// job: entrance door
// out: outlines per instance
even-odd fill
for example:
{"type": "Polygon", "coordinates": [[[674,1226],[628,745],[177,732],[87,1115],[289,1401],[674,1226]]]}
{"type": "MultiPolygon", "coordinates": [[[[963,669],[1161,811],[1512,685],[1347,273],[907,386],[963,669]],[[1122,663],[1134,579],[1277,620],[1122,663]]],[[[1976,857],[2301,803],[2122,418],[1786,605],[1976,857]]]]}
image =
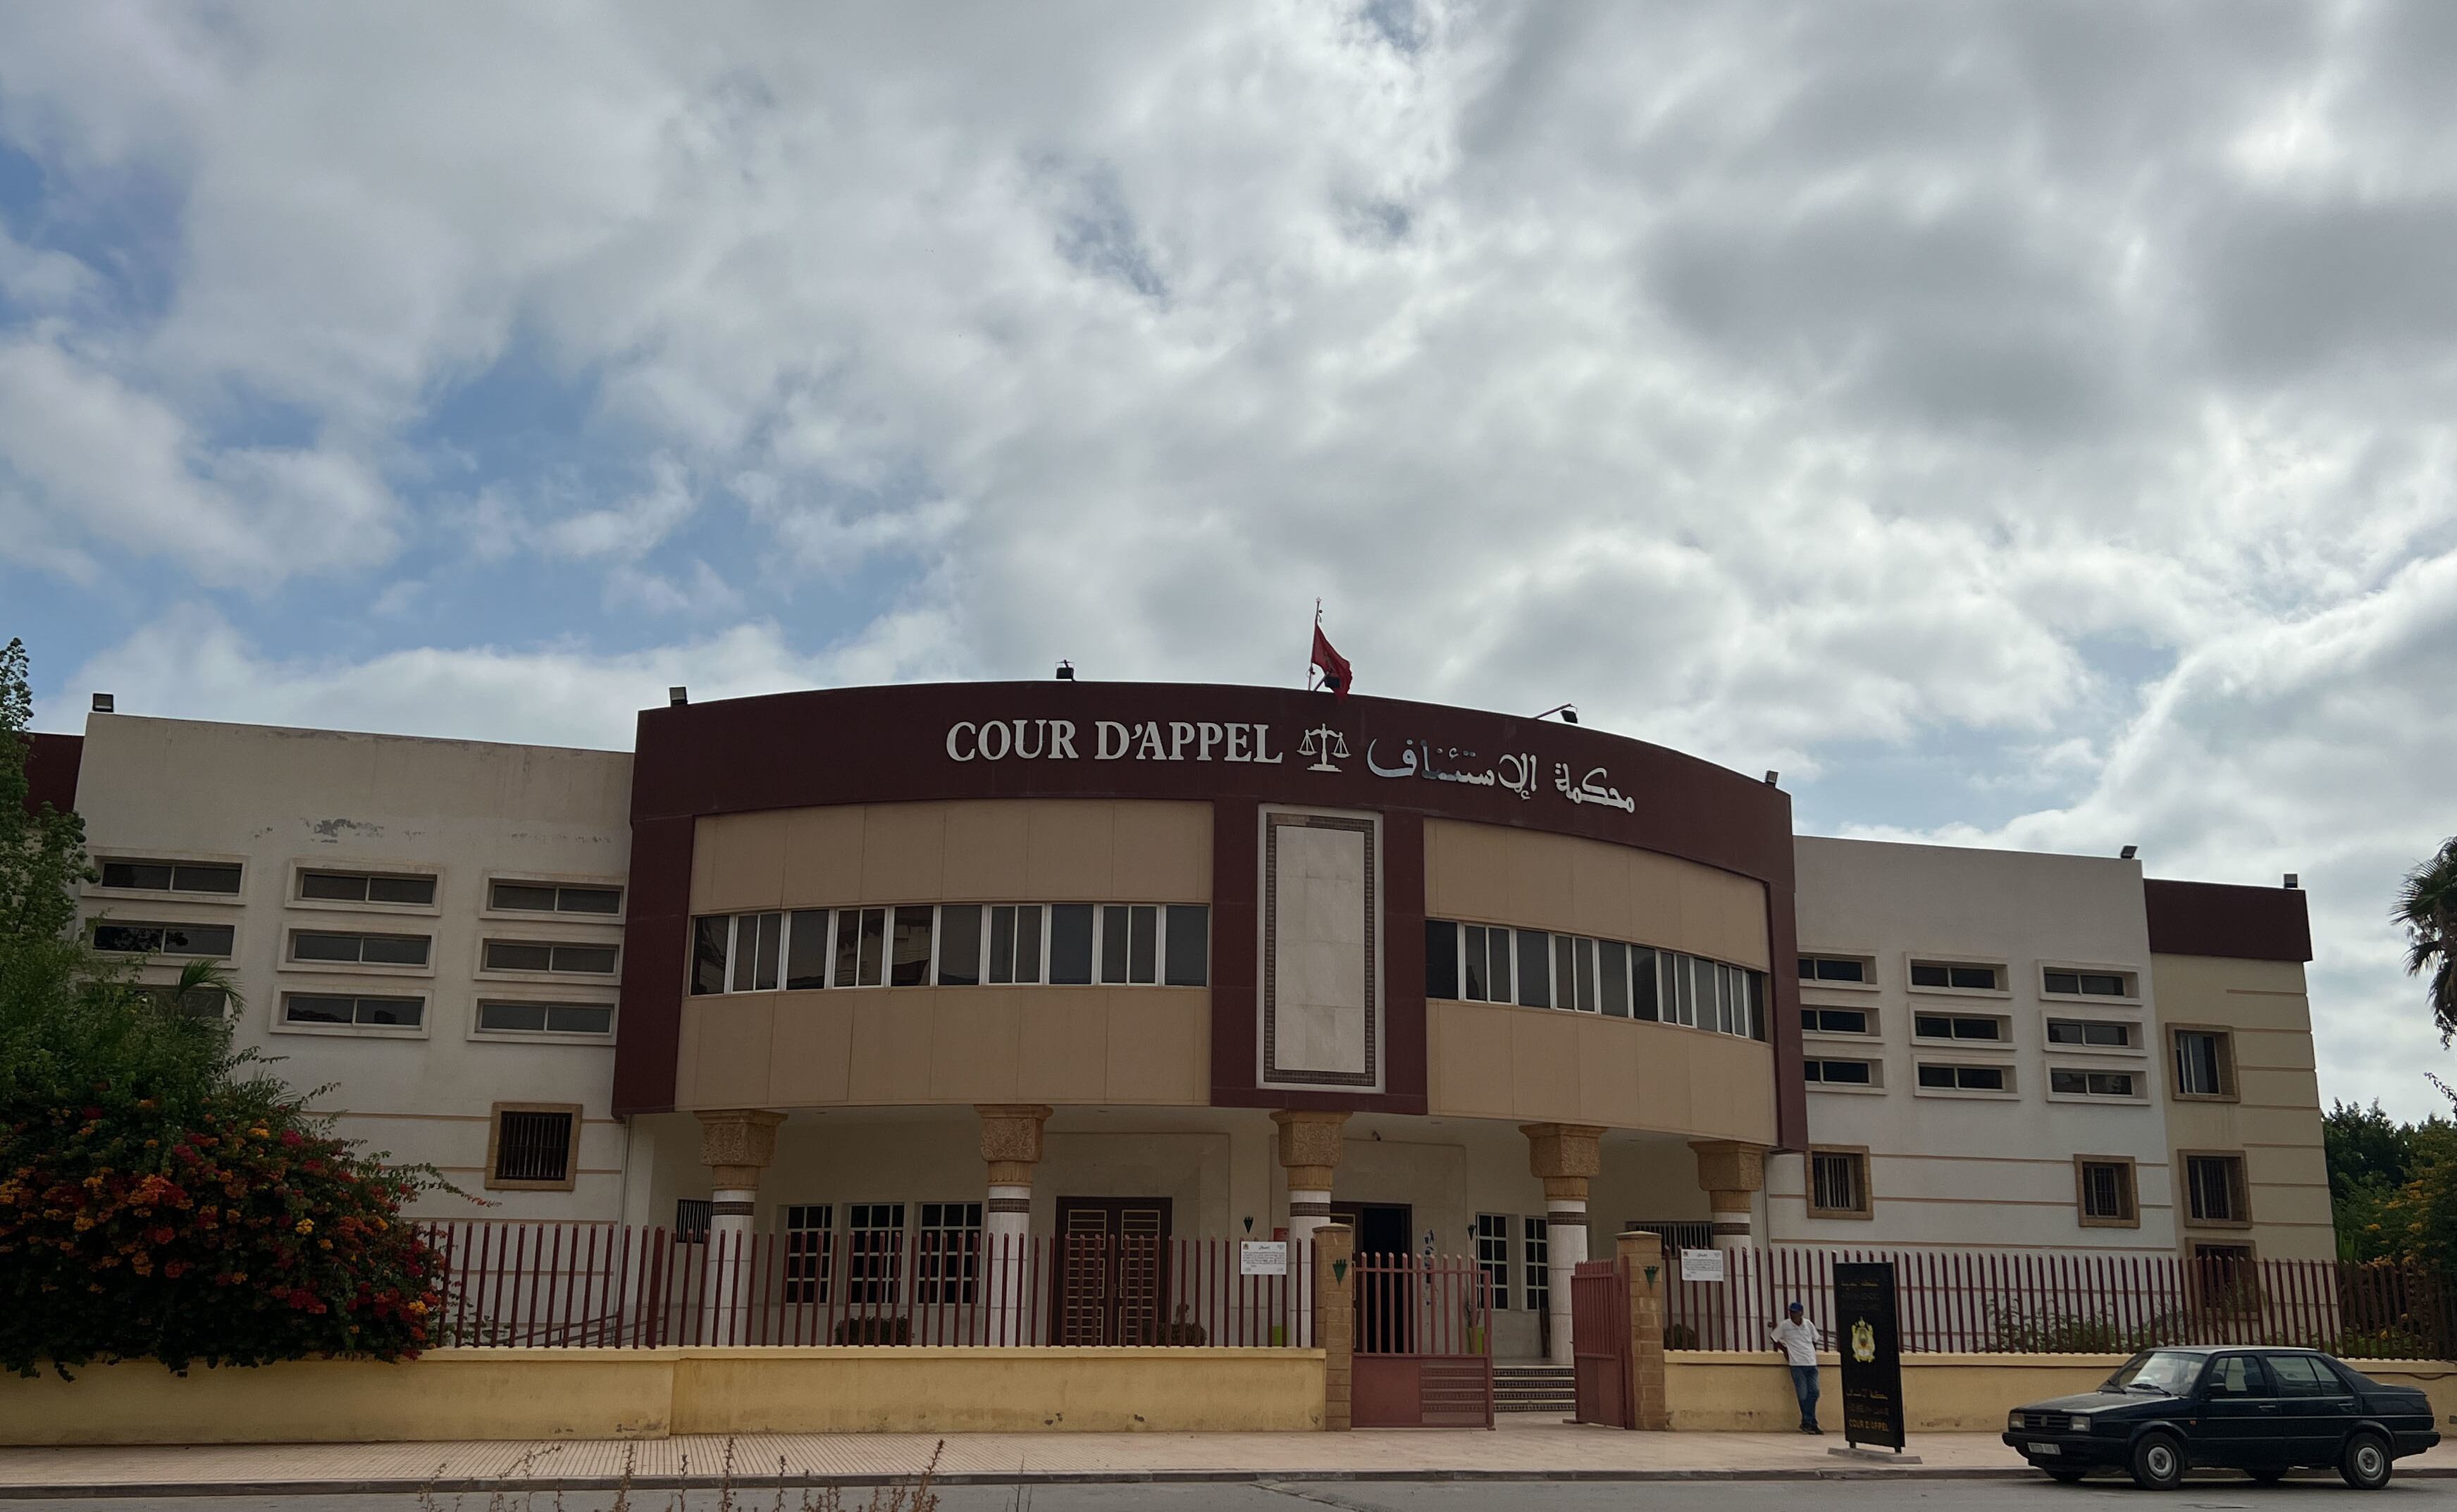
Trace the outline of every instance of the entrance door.
{"type": "MultiPolygon", "coordinates": [[[[1414,1301],[1404,1277],[1389,1271],[1359,1268],[1355,1349],[1370,1354],[1410,1353],[1414,1345],[1414,1301]]],[[[1350,1225],[1355,1233],[1355,1253],[1396,1260],[1411,1256],[1412,1206],[1403,1204],[1333,1204],[1331,1211],[1332,1221],[1350,1225]]]]}
{"type": "Polygon", "coordinates": [[[1171,1232],[1171,1198],[1059,1198],[1056,1205],[1059,1260],[1053,1282],[1055,1344],[1102,1346],[1159,1342],[1168,1291],[1167,1241],[1171,1232]]]}

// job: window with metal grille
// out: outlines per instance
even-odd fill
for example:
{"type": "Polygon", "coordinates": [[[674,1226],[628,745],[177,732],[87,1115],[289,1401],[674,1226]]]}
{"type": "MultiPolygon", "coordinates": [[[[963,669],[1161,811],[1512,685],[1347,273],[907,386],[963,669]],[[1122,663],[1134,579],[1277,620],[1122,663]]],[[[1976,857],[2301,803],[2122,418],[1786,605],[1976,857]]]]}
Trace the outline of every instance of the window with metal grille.
{"type": "Polygon", "coordinates": [[[676,1241],[686,1243],[705,1243],[709,1238],[712,1215],[712,1199],[683,1199],[676,1200],[674,1230],[676,1241]]]}
{"type": "Polygon", "coordinates": [[[2079,1178],[2081,1215],[2086,1222],[2113,1224],[2132,1224],[2137,1218],[2134,1166],[2128,1161],[2099,1161],[2084,1160],[2079,1163],[2079,1178]]]}
{"type": "Polygon", "coordinates": [[[983,1222],[983,1204],[976,1203],[923,1203],[919,1205],[915,1261],[915,1302],[919,1303],[971,1303],[976,1299],[983,1222]]]}
{"type": "Polygon", "coordinates": [[[119,889],[187,892],[231,895],[240,891],[241,869],[238,865],[147,860],[105,860],[101,861],[101,886],[119,889]]]}
{"type": "Polygon", "coordinates": [[[1522,1219],[1522,1248],[1525,1306],[1527,1311],[1542,1313],[1549,1307],[1549,1225],[1546,1217],[1530,1215],[1522,1219]]]}
{"type": "Polygon", "coordinates": [[[493,1179],[499,1182],[562,1183],[570,1179],[573,1138],[577,1117],[572,1112],[506,1109],[499,1111],[493,1179]]]}
{"type": "Polygon", "coordinates": [[[2247,1221],[2242,1157],[2236,1155],[2187,1155],[2184,1160],[2190,1216],[2194,1221],[2235,1224],[2247,1221]]]}
{"type": "Polygon", "coordinates": [[[1811,1215],[1863,1215],[1869,1212],[1865,1151],[1811,1150],[1808,1161],[1809,1191],[1808,1203],[1811,1215]]]}
{"type": "Polygon", "coordinates": [[[906,1205],[901,1203],[851,1204],[848,1212],[847,1253],[847,1296],[853,1304],[893,1304],[900,1299],[906,1205]]]}
{"type": "Polygon", "coordinates": [[[832,1204],[788,1206],[784,1209],[784,1301],[826,1304],[831,1299],[835,1234],[832,1204]]]}
{"type": "Polygon", "coordinates": [[[604,1035],[611,1032],[614,1011],[611,1005],[588,1005],[488,1001],[478,1005],[478,1026],[482,1031],[604,1035]]]}
{"type": "Polygon", "coordinates": [[[1511,1258],[1510,1218],[1507,1214],[1480,1213],[1476,1216],[1476,1258],[1490,1289],[1490,1307],[1495,1311],[1503,1311],[1509,1308],[1511,1258]]]}

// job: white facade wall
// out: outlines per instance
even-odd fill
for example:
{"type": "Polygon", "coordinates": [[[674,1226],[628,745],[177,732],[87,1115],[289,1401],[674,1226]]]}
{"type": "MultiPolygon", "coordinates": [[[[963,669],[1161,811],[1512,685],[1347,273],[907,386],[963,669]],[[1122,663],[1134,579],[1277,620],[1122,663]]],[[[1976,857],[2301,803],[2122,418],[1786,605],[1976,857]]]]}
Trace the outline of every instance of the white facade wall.
{"type": "MultiPolygon", "coordinates": [[[[622,885],[629,858],[630,755],[98,715],[88,721],[76,798],[95,862],[120,859],[238,862],[243,873],[237,897],[89,887],[85,914],[116,920],[236,924],[232,971],[242,1001],[235,1038],[278,1060],[272,1069],[320,1109],[338,1113],[337,1131],[404,1163],[429,1163],[491,1208],[435,1193],[413,1210],[431,1216],[614,1218],[620,1214],[625,1129],[609,1115],[612,1035],[557,1038],[481,1032],[478,999],[613,1004],[618,979],[484,971],[484,937],[620,944],[620,920],[488,911],[491,878],[622,885]],[[572,1191],[486,1191],[485,1166],[494,1104],[580,1105],[583,1119],[572,1191]],[[432,935],[428,966],[302,965],[286,959],[289,931],[304,928],[432,935]],[[280,1022],[283,993],[413,994],[425,1000],[417,1029],[294,1025],[280,1022]],[[304,866],[435,876],[433,906],[300,901],[297,873],[304,866]]],[[[149,981],[176,980],[179,962],[148,966],[149,981]]]]}
{"type": "Polygon", "coordinates": [[[1804,1056],[1875,1060],[1883,1067],[1881,1088],[1808,1088],[1811,1145],[1867,1150],[1871,1213],[1867,1220],[1808,1217],[1804,1156],[1777,1155],[1767,1161],[1767,1217],[1775,1242],[2174,1253],[2176,1237],[2140,866],[2128,860],[1801,837],[1796,842],[1800,952],[1866,959],[1875,966],[1872,986],[1802,983],[1804,1007],[1869,1008],[1877,1018],[1872,1036],[1805,1033],[1804,1056]],[[2138,1228],[2085,1227],[2080,1220],[2075,1156],[2131,1157],[2137,1186],[2138,1228]],[[2137,989],[2131,999],[2081,1001],[2044,994],[2042,972],[2052,965],[2129,973],[2137,989]],[[1913,990],[1909,980],[1912,961],[1994,964],[2004,973],[1997,992],[1913,990]],[[2130,1023],[2137,1027],[2130,1051],[2049,1046],[2045,1035],[2049,1017],[2130,1023]],[[2006,1067],[2013,1090],[2003,1094],[1922,1088],[1915,1070],[1921,1062],[2006,1067]],[[1915,1014],[2002,1017],[2011,1036],[2000,1045],[1914,1038],[1915,1014]],[[2048,1072],[2054,1067],[2130,1071],[2137,1095],[2127,1099],[2053,1094],[2048,1072]]]}

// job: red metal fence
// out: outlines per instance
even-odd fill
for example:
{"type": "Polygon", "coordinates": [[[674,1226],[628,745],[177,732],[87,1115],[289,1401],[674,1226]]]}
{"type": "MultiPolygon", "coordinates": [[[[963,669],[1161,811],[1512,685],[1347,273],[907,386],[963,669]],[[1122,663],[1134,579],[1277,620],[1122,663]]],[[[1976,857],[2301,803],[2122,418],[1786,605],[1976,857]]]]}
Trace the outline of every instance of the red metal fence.
{"type": "Polygon", "coordinates": [[[1016,1239],[963,1232],[719,1233],[703,1238],[664,1231],[570,1222],[429,1224],[424,1231],[445,1266],[442,1336],[455,1345],[652,1347],[671,1345],[920,1345],[1068,1344],[1274,1347],[1304,1344],[1310,1336],[1309,1250],[1291,1242],[1286,1274],[1242,1274],[1240,1241],[1087,1235],[1016,1239]]]}
{"type": "Polygon", "coordinates": [[[2437,1273],[2408,1267],[2300,1260],[2185,1259],[2178,1256],[1778,1248],[1726,1252],[1724,1281],[1680,1281],[1677,1258],[1668,1257],[1667,1348],[1764,1351],[1770,1328],[1791,1300],[1803,1301],[1812,1320],[1827,1325],[1833,1318],[1832,1268],[1836,1261],[1889,1261],[1896,1267],[1901,1348],[1908,1353],[2121,1353],[2163,1343],[2236,1343],[2306,1346],[2354,1357],[2448,1357],[2457,1341],[2457,1288],[2437,1273]]]}

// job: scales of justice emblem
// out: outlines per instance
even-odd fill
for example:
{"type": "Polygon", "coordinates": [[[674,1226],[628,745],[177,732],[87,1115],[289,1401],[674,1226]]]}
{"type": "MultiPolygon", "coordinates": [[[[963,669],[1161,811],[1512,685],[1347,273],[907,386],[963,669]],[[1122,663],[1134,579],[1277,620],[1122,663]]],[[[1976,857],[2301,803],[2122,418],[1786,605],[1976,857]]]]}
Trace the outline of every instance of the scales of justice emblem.
{"type": "Polygon", "coordinates": [[[1331,758],[1349,758],[1352,755],[1342,733],[1325,723],[1303,733],[1298,754],[1315,758],[1306,770],[1335,772],[1343,770],[1331,758]]]}

